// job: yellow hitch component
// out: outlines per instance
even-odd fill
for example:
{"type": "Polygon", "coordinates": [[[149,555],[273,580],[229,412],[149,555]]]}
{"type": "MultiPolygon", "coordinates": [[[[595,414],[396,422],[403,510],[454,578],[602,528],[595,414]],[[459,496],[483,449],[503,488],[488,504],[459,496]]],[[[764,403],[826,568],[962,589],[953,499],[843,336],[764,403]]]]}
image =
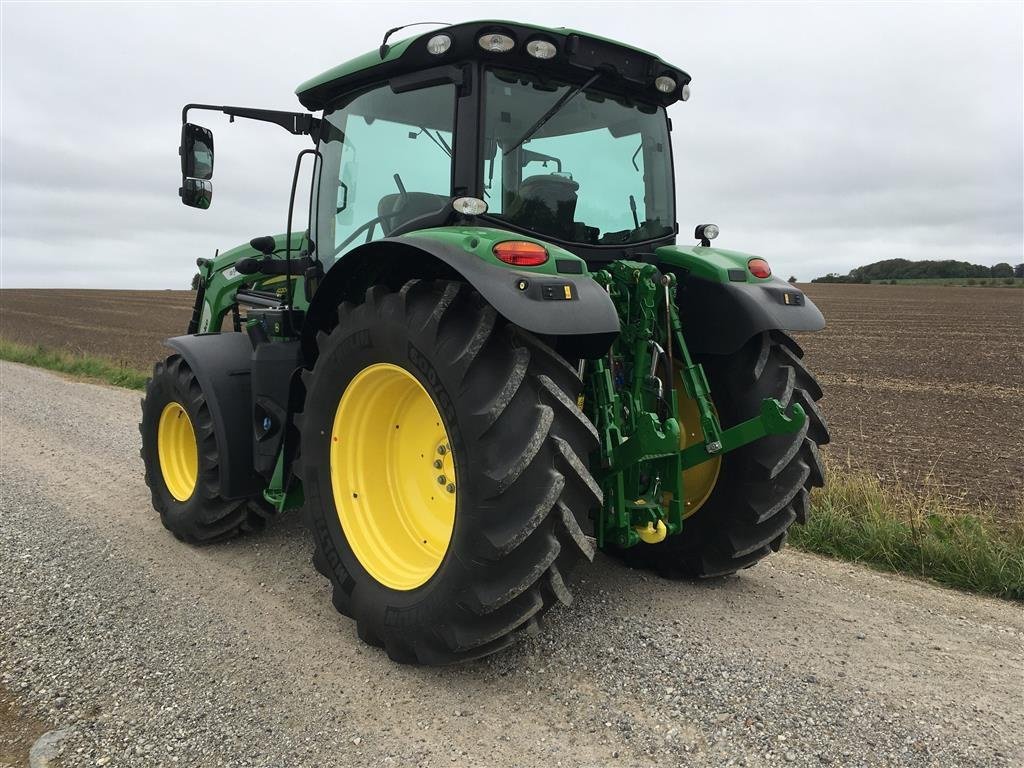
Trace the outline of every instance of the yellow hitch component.
{"type": "Polygon", "coordinates": [[[662,520],[658,520],[656,524],[649,522],[644,526],[634,526],[634,529],[643,542],[649,544],[655,544],[664,540],[667,535],[667,528],[662,520]]]}
{"type": "Polygon", "coordinates": [[[454,528],[457,503],[457,477],[450,440],[434,400],[414,375],[396,364],[382,363],[367,366],[354,377],[340,399],[331,431],[330,466],[333,497],[343,532],[356,558],[369,575],[383,585],[396,590],[412,590],[426,583],[439,568],[447,552],[454,528]]]}
{"type": "Polygon", "coordinates": [[[181,403],[172,401],[165,406],[159,419],[157,433],[157,443],[159,466],[167,489],[178,502],[185,502],[190,498],[195,490],[198,474],[198,449],[194,430],[188,415],[181,403]]]}

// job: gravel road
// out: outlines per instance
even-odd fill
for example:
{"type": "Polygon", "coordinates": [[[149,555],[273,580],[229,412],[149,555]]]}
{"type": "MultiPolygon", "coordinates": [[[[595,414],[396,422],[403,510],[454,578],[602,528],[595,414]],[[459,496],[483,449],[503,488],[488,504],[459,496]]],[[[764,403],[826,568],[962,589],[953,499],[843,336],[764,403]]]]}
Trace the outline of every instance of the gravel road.
{"type": "Polygon", "coordinates": [[[311,545],[297,515],[284,516],[261,535],[203,550],[184,546],[163,529],[150,507],[138,457],[138,393],[70,381],[42,371],[0,362],[0,765],[25,765],[29,748],[44,731],[62,730],[38,765],[337,766],[596,766],[844,765],[955,766],[1024,765],[1024,613],[1018,605],[978,598],[787,550],[739,577],[707,584],[677,583],[626,569],[600,555],[584,575],[573,606],[551,613],[542,631],[506,653],[468,666],[438,669],[402,667],[357,640],[352,624],[330,606],[327,585],[309,565],[311,545]]]}

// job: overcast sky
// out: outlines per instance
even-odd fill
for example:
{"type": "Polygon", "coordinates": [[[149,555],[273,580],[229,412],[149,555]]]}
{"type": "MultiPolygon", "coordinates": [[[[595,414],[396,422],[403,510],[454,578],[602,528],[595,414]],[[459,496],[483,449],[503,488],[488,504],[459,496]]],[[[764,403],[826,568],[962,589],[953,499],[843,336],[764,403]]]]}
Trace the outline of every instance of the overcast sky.
{"type": "Polygon", "coordinates": [[[1024,242],[1022,131],[1022,3],[763,4],[567,3],[150,4],[1,3],[2,243],[0,282],[4,287],[186,288],[196,260],[259,235],[283,231],[294,154],[309,144],[273,126],[204,113],[202,122],[215,131],[217,151],[214,204],[208,212],[184,207],[177,198],[180,109],[188,101],[299,110],[293,89],[308,77],[378,46],[384,30],[410,21],[502,18],[585,30],[653,51],[692,74],[692,99],[672,107],[680,227],[685,239],[697,223],[716,222],[723,232],[716,244],[765,256],[778,274],[805,279],[884,258],[957,258],[985,264],[1021,261],[1024,242]]]}

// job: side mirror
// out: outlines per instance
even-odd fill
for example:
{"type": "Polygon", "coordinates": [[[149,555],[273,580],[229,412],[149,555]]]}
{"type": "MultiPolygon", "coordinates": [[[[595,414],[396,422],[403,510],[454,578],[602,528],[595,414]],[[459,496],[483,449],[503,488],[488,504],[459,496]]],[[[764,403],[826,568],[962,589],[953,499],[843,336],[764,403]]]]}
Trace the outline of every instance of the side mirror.
{"type": "Polygon", "coordinates": [[[182,186],[179,193],[185,205],[205,209],[209,207],[212,199],[212,179],[214,163],[214,149],[212,132],[204,127],[186,122],[182,127],[181,142],[179,153],[181,157],[182,186]]]}
{"type": "Polygon", "coordinates": [[[186,206],[204,209],[209,208],[212,201],[212,184],[210,181],[196,178],[185,178],[179,192],[183,202],[186,206]]]}

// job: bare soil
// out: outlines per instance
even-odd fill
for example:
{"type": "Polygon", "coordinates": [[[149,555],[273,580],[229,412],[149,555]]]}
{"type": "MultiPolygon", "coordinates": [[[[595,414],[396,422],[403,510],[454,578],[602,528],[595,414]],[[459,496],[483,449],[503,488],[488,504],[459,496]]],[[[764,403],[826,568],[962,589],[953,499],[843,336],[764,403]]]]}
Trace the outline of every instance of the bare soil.
{"type": "MultiPolygon", "coordinates": [[[[1024,502],[1024,290],[923,285],[810,285],[802,286],[827,317],[828,327],[821,333],[798,335],[812,370],[818,375],[827,396],[822,404],[833,434],[831,456],[857,469],[874,473],[885,481],[916,489],[931,487],[966,505],[991,505],[1001,518],[1021,514],[1024,502]]],[[[104,357],[144,371],[166,353],[162,339],[185,332],[195,294],[189,291],[0,290],[0,337],[26,344],[36,344],[104,357]]]]}
{"type": "Polygon", "coordinates": [[[1022,513],[1024,490],[1024,291],[1018,289],[937,286],[841,285],[811,284],[803,287],[825,315],[829,326],[820,333],[799,335],[811,368],[818,374],[826,396],[823,408],[832,430],[831,454],[855,468],[873,472],[884,481],[914,488],[929,486],[969,505],[991,505],[1003,519],[1022,513]]]}

